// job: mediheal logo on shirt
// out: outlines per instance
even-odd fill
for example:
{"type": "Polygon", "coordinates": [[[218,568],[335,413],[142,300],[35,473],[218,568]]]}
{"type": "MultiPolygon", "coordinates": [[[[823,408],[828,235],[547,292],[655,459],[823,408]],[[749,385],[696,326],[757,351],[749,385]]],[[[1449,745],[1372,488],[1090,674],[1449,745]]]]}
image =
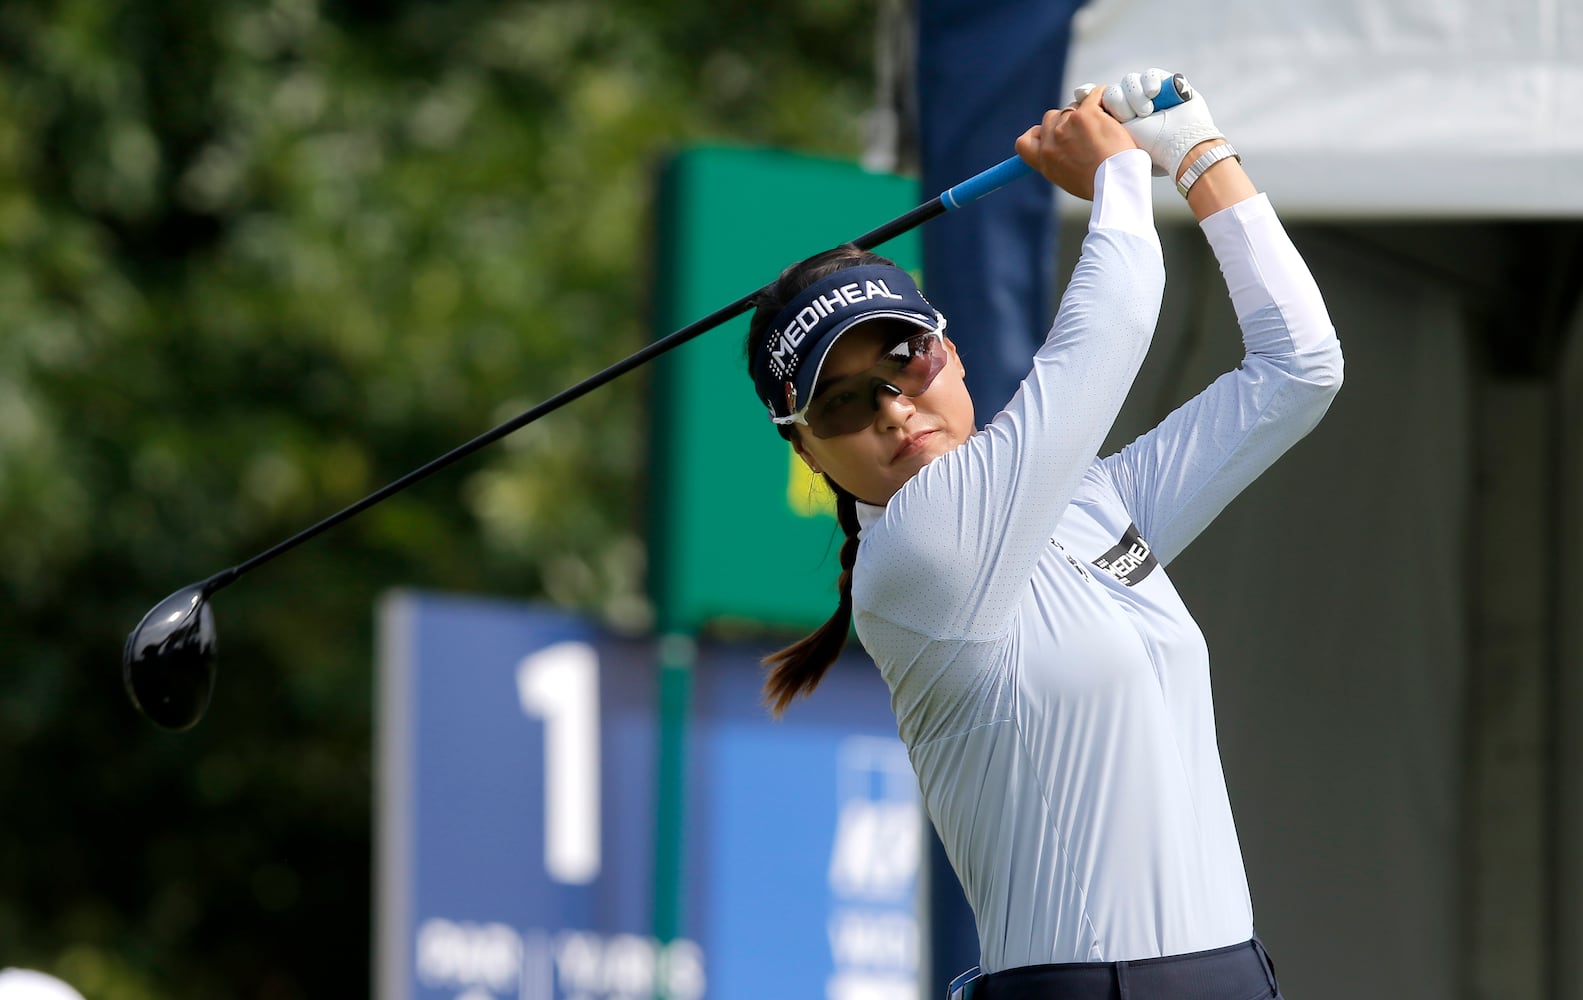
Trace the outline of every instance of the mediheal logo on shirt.
{"type": "Polygon", "coordinates": [[[1159,564],[1149,545],[1142,537],[1135,524],[1130,524],[1116,545],[1093,561],[1096,566],[1126,586],[1132,586],[1144,579],[1159,564]]]}

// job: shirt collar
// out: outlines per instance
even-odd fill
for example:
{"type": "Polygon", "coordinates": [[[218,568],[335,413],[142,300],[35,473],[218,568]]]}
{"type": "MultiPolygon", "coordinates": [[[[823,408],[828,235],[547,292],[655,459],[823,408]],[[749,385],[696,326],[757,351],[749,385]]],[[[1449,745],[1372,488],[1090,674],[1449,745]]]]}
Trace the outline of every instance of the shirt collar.
{"type": "Polygon", "coordinates": [[[859,500],[854,502],[860,530],[867,530],[870,526],[883,518],[886,508],[882,506],[877,506],[859,500]]]}

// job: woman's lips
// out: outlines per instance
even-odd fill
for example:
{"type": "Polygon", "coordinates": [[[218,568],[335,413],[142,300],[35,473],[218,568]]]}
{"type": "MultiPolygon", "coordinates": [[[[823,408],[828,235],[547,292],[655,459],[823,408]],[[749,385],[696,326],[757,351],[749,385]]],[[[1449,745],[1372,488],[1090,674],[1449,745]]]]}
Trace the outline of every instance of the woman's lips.
{"type": "Polygon", "coordinates": [[[892,458],[893,463],[901,460],[919,451],[923,446],[924,442],[936,432],[932,430],[924,430],[908,436],[898,447],[892,458]]]}

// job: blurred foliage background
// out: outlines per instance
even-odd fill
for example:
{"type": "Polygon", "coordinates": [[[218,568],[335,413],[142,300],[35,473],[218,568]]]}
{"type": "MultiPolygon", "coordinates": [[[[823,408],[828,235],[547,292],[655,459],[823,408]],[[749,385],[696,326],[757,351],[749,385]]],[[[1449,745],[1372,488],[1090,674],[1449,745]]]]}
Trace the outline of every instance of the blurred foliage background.
{"type": "Polygon", "coordinates": [[[642,459],[648,414],[641,372],[604,389],[251,575],[216,601],[223,665],[208,719],[188,734],[164,734],[134,713],[121,690],[118,659],[125,634],[164,594],[240,561],[633,350],[645,340],[652,174],[670,149],[693,140],[722,140],[856,156],[869,92],[874,9],[842,0],[790,0],[774,5],[698,0],[6,0],[0,7],[0,745],[0,963],[54,972],[92,999],[353,997],[369,995],[373,604],[392,585],[550,599],[632,629],[645,626],[642,459]]]}

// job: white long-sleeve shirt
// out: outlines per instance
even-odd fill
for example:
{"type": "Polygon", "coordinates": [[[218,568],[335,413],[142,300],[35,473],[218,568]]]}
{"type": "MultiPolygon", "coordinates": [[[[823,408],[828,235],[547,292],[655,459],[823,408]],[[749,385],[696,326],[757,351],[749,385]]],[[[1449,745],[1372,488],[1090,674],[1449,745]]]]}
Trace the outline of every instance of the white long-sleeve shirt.
{"type": "Polygon", "coordinates": [[[1247,351],[1242,363],[1115,456],[1095,458],[1147,350],[1165,281],[1149,195],[1149,160],[1128,150],[1100,167],[1088,234],[1056,320],[1020,392],[986,429],[922,469],[883,508],[860,504],[861,539],[854,577],[855,629],[882,673],[929,812],[976,916],[985,972],[1040,963],[1129,960],[1190,952],[1242,942],[1252,936],[1252,908],[1216,743],[1206,645],[1163,568],[1239,492],[1320,419],[1341,379],[1341,353],[1317,288],[1263,195],[1219,212],[1202,224],[1228,284],[1247,351]]]}

